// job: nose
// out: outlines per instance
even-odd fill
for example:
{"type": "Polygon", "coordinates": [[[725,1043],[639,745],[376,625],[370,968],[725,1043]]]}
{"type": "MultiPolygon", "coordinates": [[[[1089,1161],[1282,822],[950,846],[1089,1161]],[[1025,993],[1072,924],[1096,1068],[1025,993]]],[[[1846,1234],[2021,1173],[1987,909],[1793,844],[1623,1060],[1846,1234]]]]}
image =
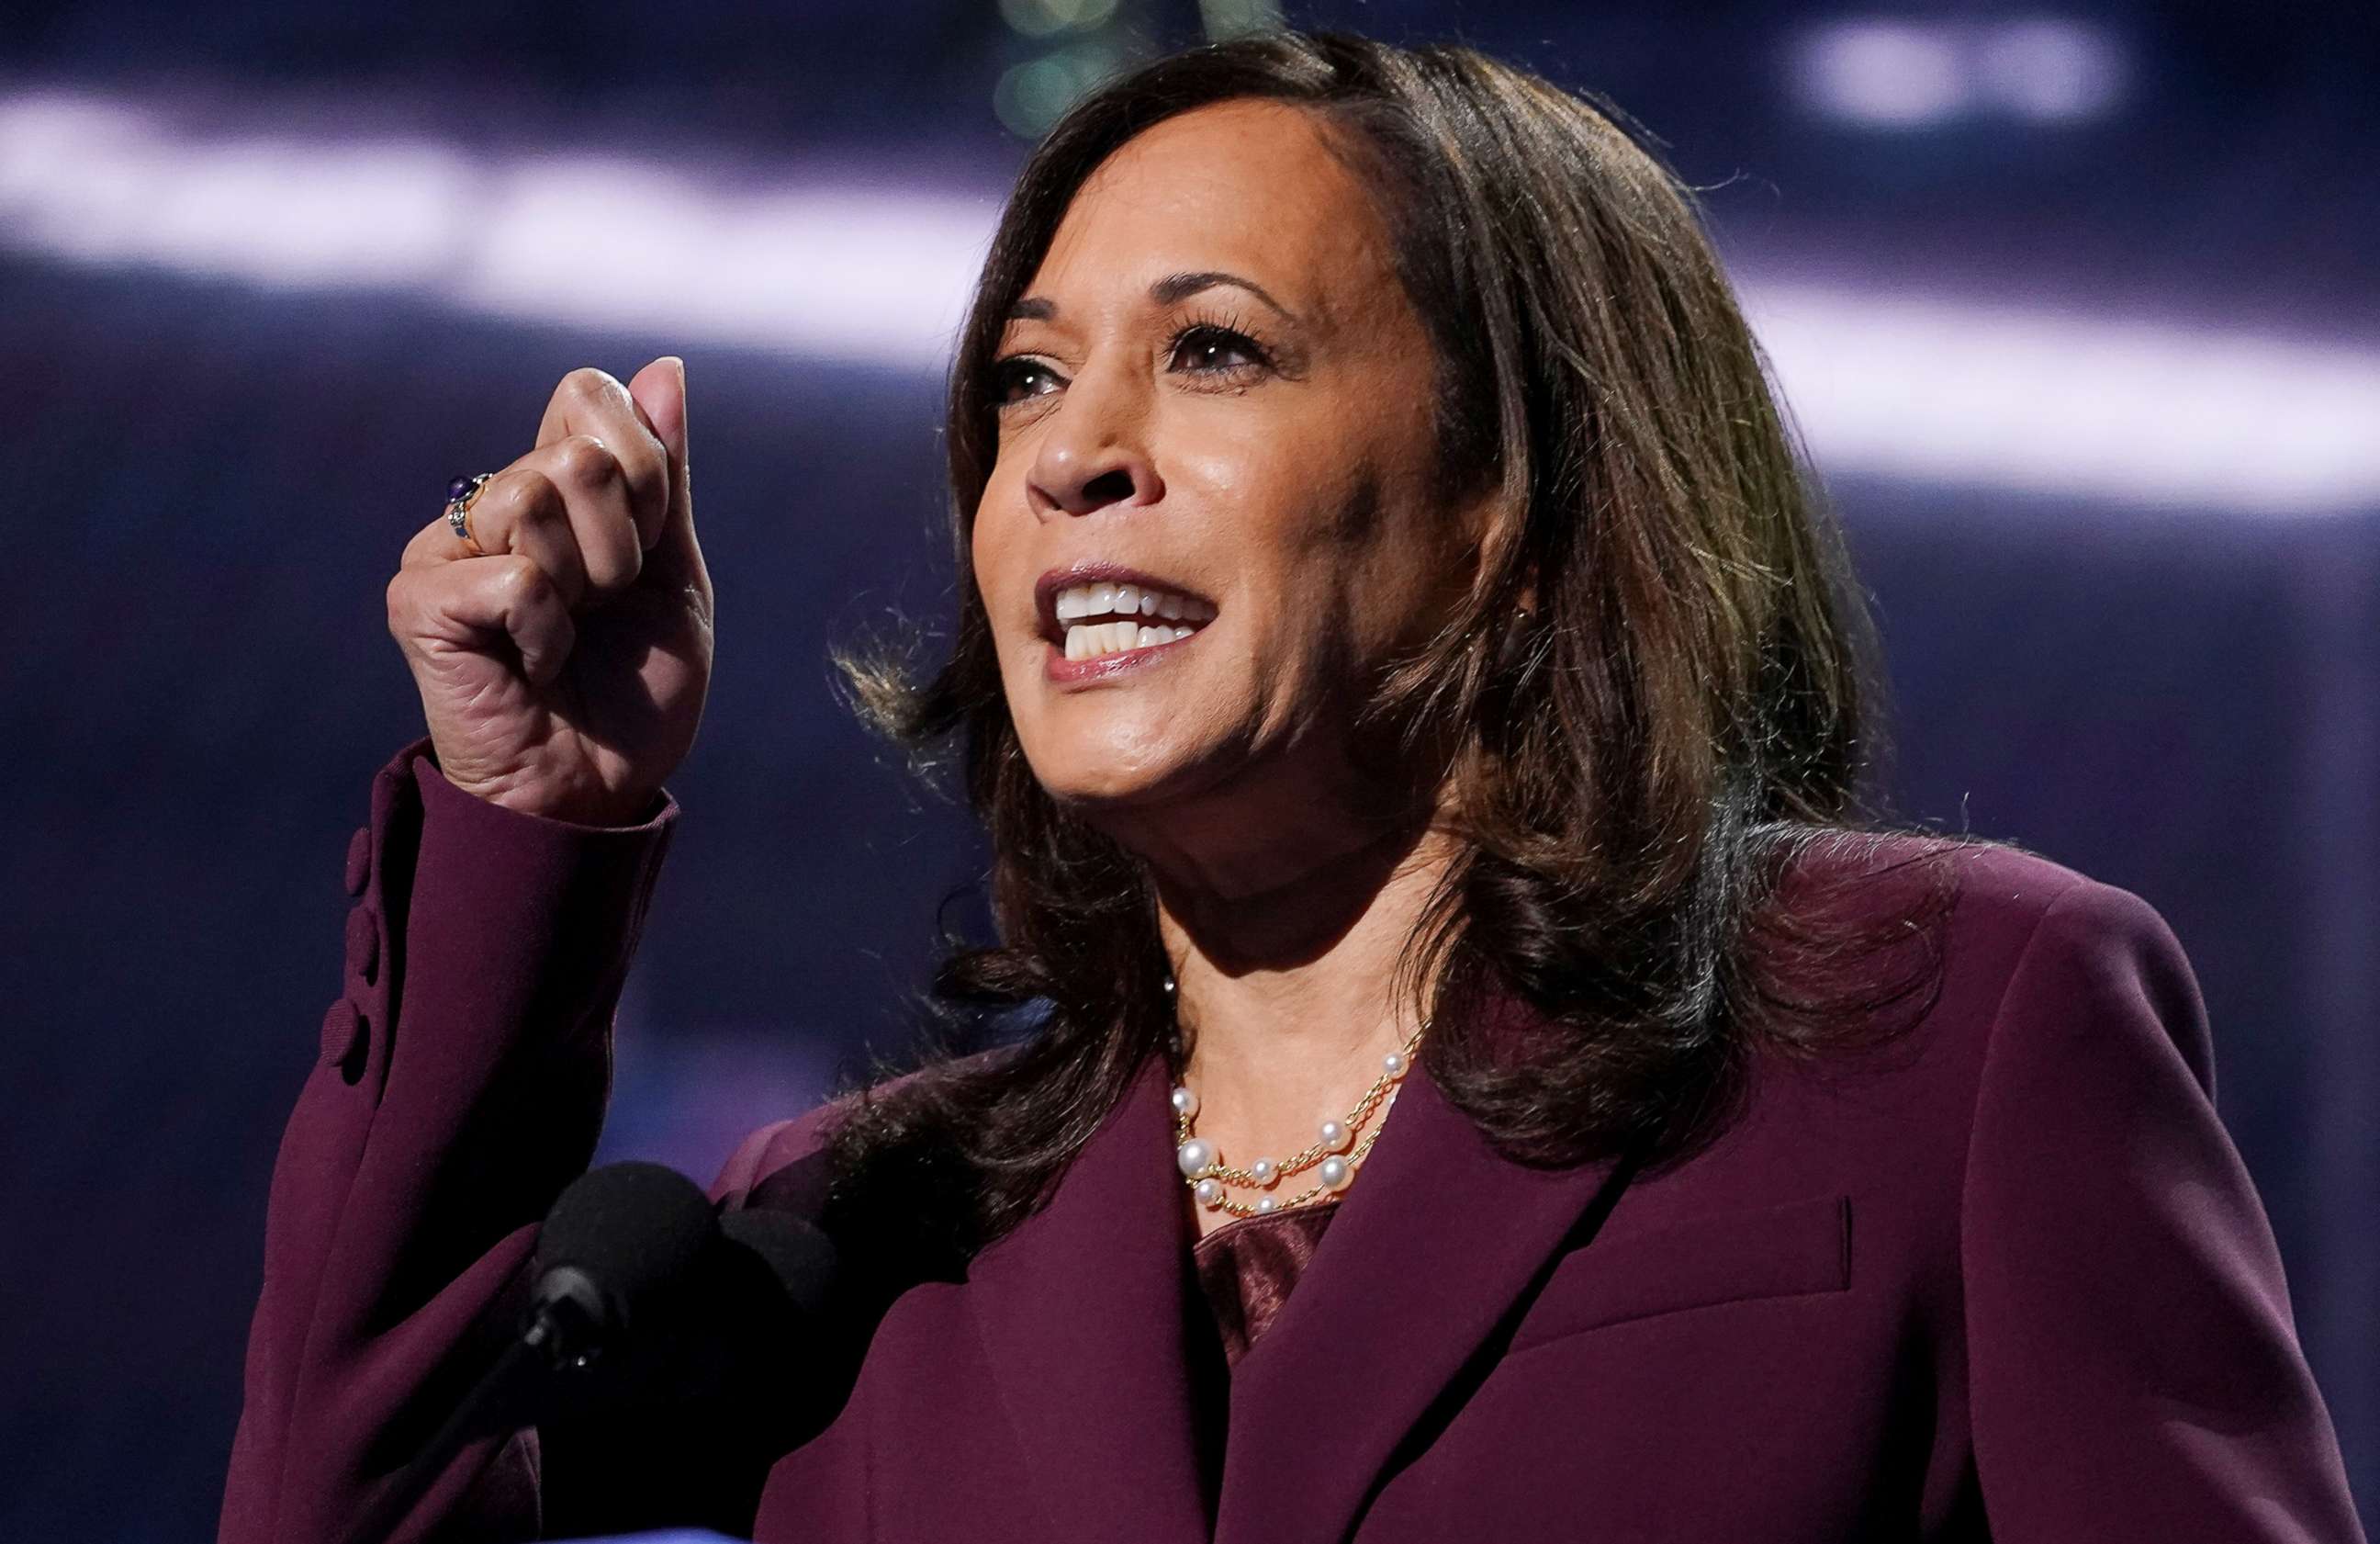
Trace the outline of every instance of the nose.
{"type": "Polygon", "coordinates": [[[1087,371],[1067,390],[1047,421],[1027,477],[1030,502],[1037,517],[1084,516],[1112,506],[1153,505],[1162,496],[1163,485],[1141,439],[1139,416],[1125,393],[1096,381],[1094,371],[1087,371]]]}

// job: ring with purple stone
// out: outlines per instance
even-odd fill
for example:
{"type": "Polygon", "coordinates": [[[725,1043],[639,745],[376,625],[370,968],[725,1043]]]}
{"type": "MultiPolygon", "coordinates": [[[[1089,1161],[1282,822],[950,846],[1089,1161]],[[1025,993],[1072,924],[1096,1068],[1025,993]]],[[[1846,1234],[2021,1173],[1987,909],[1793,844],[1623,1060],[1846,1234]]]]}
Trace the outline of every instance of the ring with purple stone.
{"type": "Polygon", "coordinates": [[[493,474],[482,472],[474,476],[455,478],[450,483],[448,499],[444,513],[451,529],[468,549],[466,555],[474,557],[487,555],[470,533],[468,521],[468,510],[493,474]]]}

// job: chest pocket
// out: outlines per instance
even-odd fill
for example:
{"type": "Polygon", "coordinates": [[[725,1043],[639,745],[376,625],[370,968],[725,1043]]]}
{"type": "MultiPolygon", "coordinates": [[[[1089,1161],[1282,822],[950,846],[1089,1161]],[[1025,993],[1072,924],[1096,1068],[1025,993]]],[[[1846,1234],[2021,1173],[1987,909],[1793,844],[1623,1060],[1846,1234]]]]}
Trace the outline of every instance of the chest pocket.
{"type": "Polygon", "coordinates": [[[1656,1315],[1745,1300],[1848,1290],[1851,1280],[1850,1198],[1832,1196],[1677,1222],[1640,1234],[1615,1239],[1597,1238],[1560,1260],[1515,1331],[1507,1355],[1564,1336],[1656,1315]]]}

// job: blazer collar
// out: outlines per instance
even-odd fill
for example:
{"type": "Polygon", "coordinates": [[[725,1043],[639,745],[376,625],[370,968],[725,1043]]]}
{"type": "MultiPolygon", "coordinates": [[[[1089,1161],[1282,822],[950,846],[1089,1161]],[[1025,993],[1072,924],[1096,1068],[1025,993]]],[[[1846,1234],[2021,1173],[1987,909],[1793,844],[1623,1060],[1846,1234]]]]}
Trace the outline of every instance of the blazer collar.
{"type": "Polygon", "coordinates": [[[1362,1171],[1282,1311],[1233,1371],[1222,1479],[1211,1533],[1200,1482],[1185,1333],[1190,1235],[1176,1167],[1165,1062],[1152,1055],[1040,1211],[977,1258],[968,1283],[982,1340],[1040,1494],[1062,1537],[1180,1544],[1340,1539],[1351,1532],[1380,1486],[1427,1438],[1434,1402],[1466,1376],[1475,1378],[1560,1254],[1590,1237],[1627,1184],[1630,1166],[1611,1159],[1561,1170],[1535,1169],[1501,1158],[1418,1065],[1406,1077],[1362,1171]]]}
{"type": "Polygon", "coordinates": [[[1199,1544],[1211,1537],[1198,1467],[1185,1331],[1187,1225],[1178,1187],[1166,1062],[1154,1054],[1070,1166],[1043,1208],[975,1258],[965,1288],[1001,1394],[1057,1538],[1199,1544]]]}
{"type": "Polygon", "coordinates": [[[1436,1433],[1431,1422],[1452,1411],[1485,1368],[1562,1251],[1590,1238],[1628,1182],[1629,1166],[1611,1159],[1561,1170],[1533,1169],[1500,1157],[1418,1064],[1407,1076],[1354,1185],[1280,1314],[1234,1369],[1227,1453],[1215,1536],[1218,1544],[1250,1544],[1281,1538],[1341,1539],[1352,1532],[1380,1486],[1436,1433]]]}

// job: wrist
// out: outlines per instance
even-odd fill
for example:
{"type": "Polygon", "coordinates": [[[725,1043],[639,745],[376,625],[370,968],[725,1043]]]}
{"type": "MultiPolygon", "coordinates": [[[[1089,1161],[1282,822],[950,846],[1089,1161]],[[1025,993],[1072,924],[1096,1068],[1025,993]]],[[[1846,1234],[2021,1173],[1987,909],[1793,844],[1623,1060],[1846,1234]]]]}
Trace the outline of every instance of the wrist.
{"type": "Polygon", "coordinates": [[[659,790],[552,796],[531,790],[515,790],[476,794],[486,801],[516,812],[580,826],[623,828],[647,824],[653,818],[659,790]]]}
{"type": "Polygon", "coordinates": [[[483,802],[520,814],[585,827],[625,828],[647,824],[658,814],[660,789],[616,789],[592,783],[576,786],[533,778],[502,778],[484,782],[454,775],[439,765],[438,773],[453,787],[483,802]]]}

